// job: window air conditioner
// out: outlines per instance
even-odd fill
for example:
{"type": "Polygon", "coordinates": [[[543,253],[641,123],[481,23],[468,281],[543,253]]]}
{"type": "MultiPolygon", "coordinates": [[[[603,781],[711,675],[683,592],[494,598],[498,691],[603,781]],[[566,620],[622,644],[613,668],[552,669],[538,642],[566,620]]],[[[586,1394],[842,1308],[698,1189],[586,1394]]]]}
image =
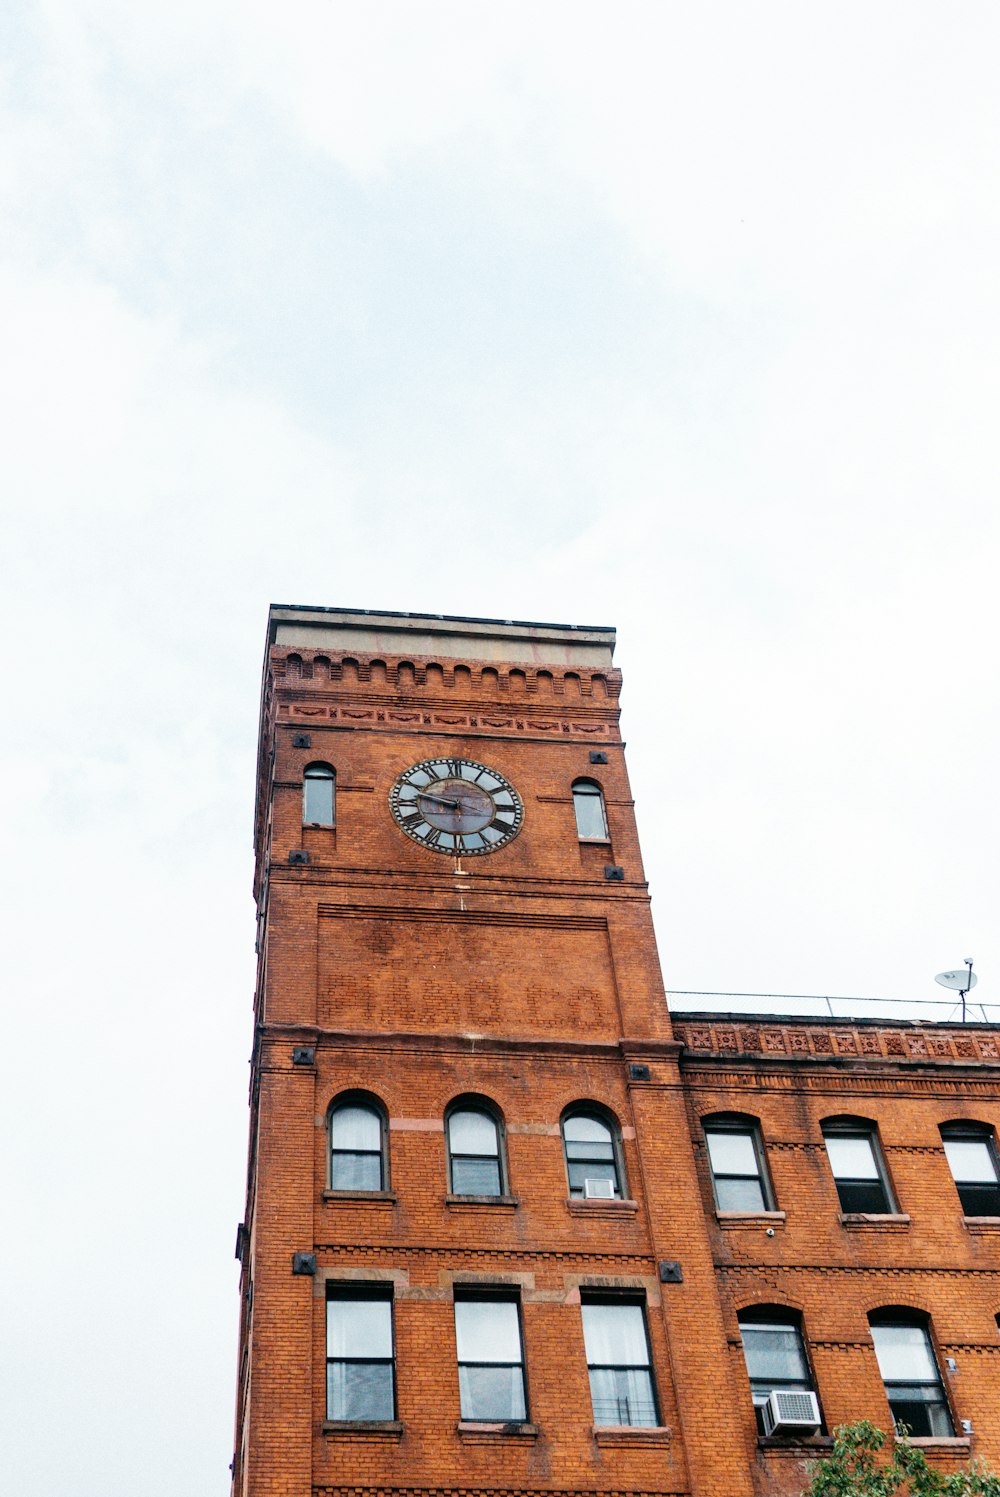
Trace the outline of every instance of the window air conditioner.
{"type": "Polygon", "coordinates": [[[813,1433],[819,1429],[821,1421],[816,1394],[810,1391],[773,1390],[762,1408],[764,1431],[767,1436],[782,1434],[813,1433]]]}
{"type": "Polygon", "coordinates": [[[584,1183],[584,1198],[589,1199],[615,1199],[615,1194],[614,1182],[609,1179],[599,1179],[585,1178],[584,1183]]]}

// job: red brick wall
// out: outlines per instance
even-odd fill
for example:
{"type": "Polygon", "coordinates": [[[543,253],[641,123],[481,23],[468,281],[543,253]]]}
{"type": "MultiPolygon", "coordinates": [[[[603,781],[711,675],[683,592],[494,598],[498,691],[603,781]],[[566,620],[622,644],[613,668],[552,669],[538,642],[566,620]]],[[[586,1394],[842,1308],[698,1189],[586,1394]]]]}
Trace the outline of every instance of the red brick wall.
{"type": "Polygon", "coordinates": [[[260,963],[245,1287],[253,1279],[233,1491],[243,1497],[312,1497],[312,1493],[688,1493],[719,1497],[802,1490],[804,1448],[758,1446],[735,1316],[741,1305],[769,1300],[801,1311],[828,1424],[863,1415],[888,1419],[864,1315],[877,1303],[922,1307],[959,1372],[949,1388],[957,1417],[974,1419],[973,1450],[1000,1460],[995,1395],[1000,1297],[994,1236],[969,1234],[940,1147],[937,1120],[963,1115],[995,1119],[997,1065],[976,1052],[976,1093],[965,1053],[922,1059],[795,1044],[796,1025],[754,1051],[724,1021],[690,1020],[676,1042],[666,1010],[617,718],[617,673],[514,670],[446,660],[380,661],[273,648],[265,684],[258,825],[258,894],[268,891],[260,963]],[[462,754],[502,771],[524,798],[524,830],[506,849],[462,862],[416,847],[391,821],[387,794],[396,775],[420,758],[462,754]],[[328,1278],[385,1279],[394,1284],[399,1429],[325,1430],[324,1286],[328,1278]],[[466,1276],[520,1287],[532,1429],[516,1433],[460,1430],[451,1286],[466,1276]],[[594,1432],[583,1343],[579,1290],[611,1284],[644,1292],[662,1429],[594,1432]],[[759,1116],[782,1219],[769,1239],[761,1222],[722,1226],[716,1217],[698,1117],[726,1109],[759,1116]],[[849,1229],[841,1223],[818,1124],[834,1111],[876,1117],[908,1224],[849,1229]],[[325,1124],[331,1100],[353,1087],[373,1092],[390,1118],[391,1190],[382,1198],[329,1197],[325,1124]],[[449,1102],[470,1091],[489,1099],[503,1120],[512,1201],[483,1205],[448,1200],[443,1118],[449,1102]],[[604,1106],[621,1126],[628,1200],[614,1203],[569,1203],[559,1124],[564,1107],[584,1099],[604,1106]],[[301,827],[302,771],[319,759],[337,772],[337,829],[301,827]],[[580,775],[599,781],[607,800],[610,846],[578,843],[569,786],[580,775]],[[292,1276],[292,1252],[316,1253],[316,1277],[292,1276]],[[680,1262],[683,1282],[660,1283],[659,1263],[680,1262]],[[314,1065],[293,1065],[293,1046],[315,1046],[314,1065]],[[649,1066],[649,1080],[630,1078],[630,1061],[649,1066]],[[605,863],[623,867],[623,882],[605,880],[605,863]],[[308,865],[289,865],[289,852],[307,850],[308,865]]]}

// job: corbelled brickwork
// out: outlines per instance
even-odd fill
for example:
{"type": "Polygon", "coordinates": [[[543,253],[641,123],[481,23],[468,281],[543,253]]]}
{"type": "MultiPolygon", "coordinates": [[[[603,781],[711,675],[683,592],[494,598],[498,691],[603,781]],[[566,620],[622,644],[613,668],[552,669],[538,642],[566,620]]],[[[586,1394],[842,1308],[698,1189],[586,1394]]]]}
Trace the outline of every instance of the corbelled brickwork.
{"type": "Polygon", "coordinates": [[[944,1466],[975,1453],[999,1462],[1000,1224],[964,1218],[942,1149],[939,1124],[965,1118],[992,1125],[1000,1119],[1000,1063],[992,1030],[683,1015],[672,1029],[665,1002],[620,735],[612,631],[273,608],[263,684],[256,834],[259,963],[246,1224],[240,1235],[243,1303],[234,1497],[531,1497],[556,1494],[734,1497],[801,1491],[807,1462],[824,1440],[758,1442],[737,1317],[747,1306],[778,1305],[798,1314],[827,1427],[861,1415],[889,1422],[866,1315],[894,1304],[929,1316],[959,1435],[932,1448],[944,1466]],[[469,759],[501,772],[523,799],[523,830],[507,846],[482,857],[443,856],[406,837],[389,814],[389,788],[410,765],[439,756],[469,759]],[[460,1419],[454,1312],[456,1286],[515,1292],[523,1326],[528,1418],[501,1425],[460,1419]],[[392,1293],[396,1412],[392,1420],[327,1419],[326,1293],[354,1284],[392,1293]],[[648,1427],[594,1423],[581,1314],[588,1290],[644,1305],[658,1409],[648,1427]],[[823,1119],[858,1115],[877,1125],[899,1211],[849,1220],[841,1213],[823,1142],[823,1119]],[[755,1119],[774,1197],[765,1212],[717,1213],[701,1118],[720,1113],[755,1119]],[[502,1194],[481,1198],[450,1191],[445,1126],[449,1105],[467,1095],[486,1100],[501,1124],[505,1173],[502,1194]],[[387,1176],[380,1191],[331,1189],[328,1123],[332,1103],[362,1091],[385,1116],[387,1176]],[[570,1198],[560,1123],[567,1109],[587,1102],[614,1123],[621,1151],[620,1199],[570,1198]],[[336,772],[336,825],[303,825],[303,776],[317,763],[336,772]],[[571,786],[582,777],[601,787],[609,839],[578,838],[571,786]]]}

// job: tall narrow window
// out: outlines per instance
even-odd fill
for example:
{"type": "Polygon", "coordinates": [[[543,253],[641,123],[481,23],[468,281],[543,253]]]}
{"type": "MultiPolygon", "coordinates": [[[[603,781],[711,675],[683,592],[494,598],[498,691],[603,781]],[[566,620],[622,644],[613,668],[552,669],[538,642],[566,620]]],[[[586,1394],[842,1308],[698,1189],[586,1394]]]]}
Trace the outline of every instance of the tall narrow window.
{"type": "Polygon", "coordinates": [[[330,1285],[327,1304],[327,1418],[338,1421],[389,1421],[395,1417],[394,1358],[391,1291],[386,1285],[330,1285]]]}
{"type": "Polygon", "coordinates": [[[349,1097],[336,1103],[331,1110],[329,1124],[330,1152],[330,1189],[335,1190],[362,1191],[380,1191],[386,1188],[385,1133],[385,1120],[379,1109],[365,1098],[349,1097]]]}
{"type": "Polygon", "coordinates": [[[765,1306],[744,1311],[739,1314],[740,1331],[759,1434],[765,1433],[762,1411],[774,1390],[793,1392],[810,1392],[814,1390],[797,1315],[779,1307],[765,1306]]]}
{"type": "Polygon", "coordinates": [[[992,1130],[980,1125],[964,1123],[942,1125],[941,1131],[945,1150],[965,1216],[1000,1217],[1000,1180],[995,1139],[992,1130]]]}
{"type": "Polygon", "coordinates": [[[911,1312],[883,1311],[869,1317],[879,1367],[892,1415],[898,1429],[919,1437],[938,1436],[948,1437],[955,1433],[927,1327],[922,1318],[911,1312]]]}
{"type": "Polygon", "coordinates": [[[760,1138],[756,1124],[750,1119],[735,1116],[704,1119],[703,1125],[710,1161],[717,1207],[720,1212],[761,1212],[772,1209],[772,1200],[763,1168],[760,1138]]]}
{"type": "Polygon", "coordinates": [[[495,1117],[484,1108],[464,1105],[450,1111],[447,1119],[450,1189],[456,1195],[500,1196],[503,1192],[503,1172],[498,1123],[495,1117]]]}
{"type": "Polygon", "coordinates": [[[524,1421],[527,1416],[523,1350],[518,1303],[516,1297],[499,1294],[466,1294],[456,1289],[454,1304],[459,1377],[461,1419],[492,1422],[524,1421]]]}
{"type": "Polygon", "coordinates": [[[889,1188],[874,1125],[858,1119],[828,1120],[823,1125],[825,1143],[842,1211],[846,1213],[864,1213],[881,1214],[892,1213],[895,1207],[889,1188]]]}
{"type": "Polygon", "coordinates": [[[641,1302],[587,1295],[582,1304],[584,1336],[595,1425],[657,1426],[658,1418],[644,1308],[641,1302]]]}
{"type": "Polygon", "coordinates": [[[329,764],[313,763],[305,769],[303,781],[303,824],[310,825],[333,826],[335,822],[335,772],[329,764]]]}
{"type": "Polygon", "coordinates": [[[580,840],[609,841],[609,836],[603,795],[599,786],[593,780],[581,779],[573,782],[572,791],[578,836],[580,840]]]}
{"type": "Polygon", "coordinates": [[[562,1128],[570,1197],[582,1198],[618,1198],[622,1196],[622,1178],[617,1134],[605,1118],[590,1111],[574,1111],[564,1118],[562,1128]]]}

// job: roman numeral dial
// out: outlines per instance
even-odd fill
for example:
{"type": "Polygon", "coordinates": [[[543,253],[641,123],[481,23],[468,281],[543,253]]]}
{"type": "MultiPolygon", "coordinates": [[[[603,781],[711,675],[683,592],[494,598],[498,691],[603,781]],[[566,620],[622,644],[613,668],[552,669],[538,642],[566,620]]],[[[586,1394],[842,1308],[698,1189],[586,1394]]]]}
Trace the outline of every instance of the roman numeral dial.
{"type": "Polygon", "coordinates": [[[394,818],[404,834],[431,851],[456,855],[483,855],[507,845],[520,831],[524,814],[521,799],[508,780],[499,772],[472,761],[454,758],[421,761],[400,774],[389,793],[389,807],[394,818]]]}

